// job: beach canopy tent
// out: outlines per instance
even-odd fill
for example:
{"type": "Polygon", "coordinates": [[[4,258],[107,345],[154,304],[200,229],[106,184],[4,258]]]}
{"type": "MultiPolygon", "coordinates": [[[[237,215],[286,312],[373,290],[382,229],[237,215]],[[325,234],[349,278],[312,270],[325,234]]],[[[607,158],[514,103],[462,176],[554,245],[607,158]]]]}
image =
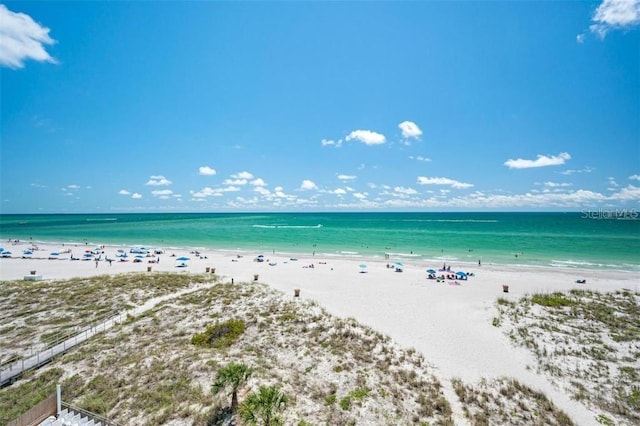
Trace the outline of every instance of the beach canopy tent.
{"type": "Polygon", "coordinates": [[[465,280],[467,279],[467,274],[464,272],[460,271],[455,273],[457,277],[462,279],[465,280]]]}

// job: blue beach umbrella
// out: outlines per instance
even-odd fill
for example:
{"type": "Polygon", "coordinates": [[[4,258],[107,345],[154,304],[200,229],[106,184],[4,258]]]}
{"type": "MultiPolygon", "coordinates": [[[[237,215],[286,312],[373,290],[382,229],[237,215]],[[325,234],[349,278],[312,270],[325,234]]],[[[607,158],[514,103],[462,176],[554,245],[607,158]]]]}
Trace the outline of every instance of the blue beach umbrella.
{"type": "Polygon", "coordinates": [[[459,271],[460,272],[456,272],[456,276],[461,278],[465,279],[467,278],[467,274],[465,272],[459,271]]]}
{"type": "Polygon", "coordinates": [[[431,274],[436,274],[436,271],[433,269],[429,269],[425,271],[428,273],[431,274]]]}
{"type": "Polygon", "coordinates": [[[182,262],[190,260],[190,258],[186,257],[182,256],[184,257],[180,257],[176,259],[176,261],[180,261],[182,262]]]}
{"type": "Polygon", "coordinates": [[[403,267],[403,263],[401,262],[395,262],[395,265],[399,267],[403,267]]]}

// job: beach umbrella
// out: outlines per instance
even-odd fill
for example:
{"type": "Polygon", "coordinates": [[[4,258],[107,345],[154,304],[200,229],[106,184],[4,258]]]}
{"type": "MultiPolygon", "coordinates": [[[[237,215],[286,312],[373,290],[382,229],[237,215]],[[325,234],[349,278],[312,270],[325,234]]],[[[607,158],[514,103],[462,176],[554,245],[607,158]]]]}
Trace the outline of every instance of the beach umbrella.
{"type": "Polygon", "coordinates": [[[430,274],[436,274],[436,271],[433,269],[428,269],[426,272],[430,274]]]}
{"type": "Polygon", "coordinates": [[[467,274],[465,272],[459,271],[460,272],[456,272],[456,276],[460,277],[461,278],[465,279],[467,278],[467,274]]]}
{"type": "Polygon", "coordinates": [[[12,254],[12,252],[10,251],[4,251],[1,253],[2,257],[10,257],[12,254]]]}
{"type": "Polygon", "coordinates": [[[175,260],[178,261],[182,262],[190,260],[190,258],[186,257],[182,256],[184,257],[180,257],[175,260]]]}
{"type": "Polygon", "coordinates": [[[0,252],[1,254],[4,250],[4,248],[2,247],[0,247],[0,252]]]}
{"type": "Polygon", "coordinates": [[[403,263],[401,262],[395,262],[395,265],[399,267],[403,267],[403,263]]]}

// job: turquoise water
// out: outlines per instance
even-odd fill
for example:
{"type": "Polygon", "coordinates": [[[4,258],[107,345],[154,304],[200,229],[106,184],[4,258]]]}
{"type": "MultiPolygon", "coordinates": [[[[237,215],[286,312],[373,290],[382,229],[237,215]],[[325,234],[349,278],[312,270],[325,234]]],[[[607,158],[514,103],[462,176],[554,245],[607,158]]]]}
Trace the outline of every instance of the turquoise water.
{"type": "Polygon", "coordinates": [[[6,240],[15,239],[49,242],[175,248],[200,248],[234,250],[253,252],[305,253],[329,256],[383,257],[387,252],[394,258],[408,258],[443,261],[474,262],[520,265],[593,268],[640,271],[640,221],[636,215],[626,215],[625,220],[598,214],[590,218],[584,213],[485,213],[304,213],[164,214],[58,215],[0,215],[0,237],[7,247],[6,240]]]}

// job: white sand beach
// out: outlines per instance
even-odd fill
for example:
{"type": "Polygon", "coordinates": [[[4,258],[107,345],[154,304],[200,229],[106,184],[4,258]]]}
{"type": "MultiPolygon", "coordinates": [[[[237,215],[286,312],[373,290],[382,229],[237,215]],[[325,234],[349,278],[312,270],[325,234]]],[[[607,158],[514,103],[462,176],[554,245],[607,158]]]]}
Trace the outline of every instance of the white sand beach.
{"type": "MultiPolygon", "coordinates": [[[[88,260],[70,260],[70,253],[62,253],[71,248],[75,257],[82,257],[86,248],[82,246],[72,247],[40,243],[32,258],[0,258],[0,280],[20,280],[34,272],[46,280],[131,272],[178,271],[204,274],[207,268],[213,268],[223,282],[251,282],[257,274],[258,280],[293,297],[294,289],[300,289],[300,296],[317,302],[331,313],[343,317],[351,317],[391,337],[404,347],[412,347],[421,352],[427,361],[436,367],[455,412],[455,399],[449,379],[457,377],[465,381],[477,381],[483,378],[512,377],[534,389],[542,391],[579,425],[597,424],[596,415],[533,370],[534,359],[529,352],[512,344],[499,328],[492,326],[492,319],[496,314],[496,299],[500,297],[515,301],[527,294],[563,291],[578,288],[606,292],[628,289],[634,292],[640,291],[640,278],[637,273],[614,272],[575,269],[510,267],[497,265],[451,265],[452,271],[462,270],[474,274],[467,280],[446,279],[442,282],[427,279],[426,268],[439,269],[442,265],[403,260],[403,272],[387,267],[399,259],[379,260],[373,259],[265,253],[265,262],[254,262],[255,254],[226,251],[200,251],[199,257],[186,250],[168,250],[156,257],[143,257],[139,263],[133,263],[134,254],[128,254],[128,262],[119,261],[116,256],[118,247],[105,247],[100,261],[88,260]],[[183,256],[190,258],[182,268],[176,259],[183,256]],[[50,252],[60,252],[58,259],[49,259],[50,252]],[[583,285],[575,282],[579,279],[587,280],[583,285]],[[104,258],[114,259],[110,264],[104,258]],[[502,290],[508,284],[508,293],[502,290]]],[[[21,243],[6,248],[18,256],[32,244],[21,243]]],[[[456,416],[456,424],[466,423],[460,416],[456,416]]]]}

